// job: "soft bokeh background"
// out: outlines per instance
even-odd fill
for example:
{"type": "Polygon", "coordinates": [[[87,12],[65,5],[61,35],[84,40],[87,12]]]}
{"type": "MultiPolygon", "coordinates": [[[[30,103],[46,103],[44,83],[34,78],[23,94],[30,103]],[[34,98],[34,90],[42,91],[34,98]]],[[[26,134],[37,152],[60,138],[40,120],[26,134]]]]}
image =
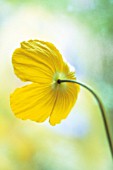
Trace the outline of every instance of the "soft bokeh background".
{"type": "Polygon", "coordinates": [[[12,53],[15,48],[19,47],[19,43],[24,40],[35,39],[40,39],[54,43],[68,62],[74,66],[78,80],[90,85],[98,94],[102,100],[105,107],[107,120],[109,124],[110,132],[113,140],[113,91],[112,87],[113,81],[113,0],[59,0],[55,1],[51,0],[0,0],[0,170],[81,170],[111,170],[113,167],[112,160],[107,141],[101,116],[96,102],[93,98],[92,95],[82,88],[78,99],[77,103],[66,120],[62,121],[60,125],[53,127],[49,125],[48,121],[42,124],[40,124],[27,120],[28,121],[23,121],[16,118],[11,111],[9,100],[10,93],[17,87],[24,85],[14,74],[11,62],[12,53]]]}

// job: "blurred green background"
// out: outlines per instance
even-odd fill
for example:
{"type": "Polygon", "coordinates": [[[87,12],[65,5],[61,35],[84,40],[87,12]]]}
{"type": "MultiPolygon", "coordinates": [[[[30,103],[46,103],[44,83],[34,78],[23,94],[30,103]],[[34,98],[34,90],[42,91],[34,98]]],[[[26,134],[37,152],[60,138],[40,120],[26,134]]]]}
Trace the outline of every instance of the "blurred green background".
{"type": "Polygon", "coordinates": [[[16,118],[11,111],[9,100],[10,93],[14,91],[15,88],[24,85],[14,74],[11,62],[12,54],[15,48],[19,47],[19,43],[22,41],[32,39],[37,39],[53,42],[68,62],[75,68],[77,79],[80,81],[90,85],[98,94],[102,100],[105,107],[107,120],[109,124],[110,132],[113,140],[113,69],[113,0],[59,0],[55,1],[51,0],[0,0],[0,170],[81,170],[112,170],[113,164],[106,137],[102,120],[97,104],[93,98],[92,95],[82,88],[76,104],[67,119],[60,124],[53,127],[49,125],[48,120],[44,123],[40,124],[27,120],[28,121],[23,121],[16,118]]]}

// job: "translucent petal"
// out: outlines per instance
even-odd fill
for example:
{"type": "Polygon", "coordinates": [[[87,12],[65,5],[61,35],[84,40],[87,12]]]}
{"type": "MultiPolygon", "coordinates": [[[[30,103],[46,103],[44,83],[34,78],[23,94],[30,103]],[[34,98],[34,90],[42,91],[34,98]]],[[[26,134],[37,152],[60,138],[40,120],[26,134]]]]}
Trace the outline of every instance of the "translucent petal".
{"type": "Polygon", "coordinates": [[[66,118],[74,105],[77,99],[78,94],[79,90],[79,85],[72,83],[64,83],[58,84],[57,79],[66,80],[75,80],[75,73],[71,72],[67,64],[63,60],[61,55],[54,45],[48,42],[41,41],[37,40],[32,40],[21,43],[21,47],[15,50],[12,60],[14,68],[15,73],[21,80],[26,81],[30,81],[35,82],[31,84],[15,90],[10,99],[11,105],[12,110],[18,118],[25,119],[30,119],[39,122],[43,122],[50,116],[50,124],[53,125],[60,123],[61,120],[66,118]]]}
{"type": "Polygon", "coordinates": [[[25,120],[26,119],[30,119],[38,122],[42,122],[46,120],[50,115],[53,109],[54,104],[55,102],[56,96],[55,92],[53,92],[49,86],[41,85],[36,84],[38,83],[35,83],[28,85],[21,88],[16,89],[12,95],[11,93],[10,102],[12,110],[16,116],[17,117],[25,120]]]}
{"type": "Polygon", "coordinates": [[[61,55],[54,45],[50,43],[42,41],[34,40],[29,40],[31,41],[21,43],[21,48],[16,49],[13,54],[12,60],[14,68],[15,73],[21,80],[25,81],[29,81],[41,83],[50,83],[53,77],[53,75],[57,70],[58,72],[62,71],[63,65],[63,60],[61,55]]]}
{"type": "Polygon", "coordinates": [[[60,86],[59,84],[59,88],[57,92],[57,99],[56,99],[54,107],[52,112],[50,116],[50,120],[49,120],[51,125],[55,125],[61,122],[61,120],[66,118],[74,105],[77,99],[78,94],[79,90],[79,85],[78,85],[71,83],[64,83],[65,87],[66,86],[65,90],[62,89],[61,91],[60,86]]]}

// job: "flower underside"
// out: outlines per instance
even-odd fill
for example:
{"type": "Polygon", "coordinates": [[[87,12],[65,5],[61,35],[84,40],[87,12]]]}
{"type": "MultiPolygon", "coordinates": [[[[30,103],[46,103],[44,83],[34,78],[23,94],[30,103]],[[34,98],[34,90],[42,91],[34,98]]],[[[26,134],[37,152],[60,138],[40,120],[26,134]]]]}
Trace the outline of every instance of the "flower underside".
{"type": "Polygon", "coordinates": [[[17,117],[25,120],[28,119],[38,122],[44,122],[49,116],[49,121],[51,125],[56,125],[54,124],[60,123],[61,120],[66,118],[71,110],[76,101],[78,95],[79,89],[79,85],[75,84],[65,83],[59,83],[58,79],[64,80],[66,79],[75,80],[75,73],[70,71],[68,65],[64,61],[61,55],[54,45],[48,42],[41,41],[37,40],[29,40],[29,41],[21,43],[21,47],[16,49],[13,54],[12,61],[15,73],[22,81],[29,81],[32,83],[26,86],[16,89],[11,95],[10,101],[12,110],[17,117]]]}

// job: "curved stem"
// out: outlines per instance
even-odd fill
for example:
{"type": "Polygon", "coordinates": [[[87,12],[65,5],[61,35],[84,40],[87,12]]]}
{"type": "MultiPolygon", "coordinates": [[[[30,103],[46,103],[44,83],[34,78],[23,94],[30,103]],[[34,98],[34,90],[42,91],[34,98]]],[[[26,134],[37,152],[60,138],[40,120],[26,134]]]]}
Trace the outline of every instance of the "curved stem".
{"type": "Polygon", "coordinates": [[[74,80],[60,80],[59,78],[58,82],[59,84],[65,82],[75,83],[81,85],[82,86],[92,93],[96,100],[98,104],[99,108],[100,109],[103,120],[106,133],[107,138],[108,140],[109,146],[111,153],[113,159],[113,153],[112,140],[111,139],[109,130],[106,118],[104,109],[101,101],[94,91],[92,89],[85,85],[81,83],[74,80]]]}

